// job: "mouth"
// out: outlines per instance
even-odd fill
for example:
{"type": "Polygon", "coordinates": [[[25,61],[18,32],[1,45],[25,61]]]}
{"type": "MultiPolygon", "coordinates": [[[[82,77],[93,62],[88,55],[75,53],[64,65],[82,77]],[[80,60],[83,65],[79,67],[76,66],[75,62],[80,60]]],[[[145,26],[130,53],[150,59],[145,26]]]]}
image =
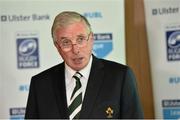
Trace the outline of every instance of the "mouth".
{"type": "Polygon", "coordinates": [[[75,64],[81,64],[83,60],[83,57],[77,57],[79,58],[74,58],[73,61],[75,64]]]}

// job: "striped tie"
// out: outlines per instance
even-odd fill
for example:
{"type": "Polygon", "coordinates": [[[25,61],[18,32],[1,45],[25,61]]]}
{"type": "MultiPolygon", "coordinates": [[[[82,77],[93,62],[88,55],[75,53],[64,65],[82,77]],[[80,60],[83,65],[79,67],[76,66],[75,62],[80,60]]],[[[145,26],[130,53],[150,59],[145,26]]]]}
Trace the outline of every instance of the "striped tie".
{"type": "Polygon", "coordinates": [[[69,115],[70,119],[78,119],[80,115],[80,111],[82,106],[82,92],[81,85],[82,87],[80,80],[80,79],[82,76],[79,72],[75,72],[77,73],[73,76],[74,80],[76,80],[76,85],[71,96],[70,100],[69,111],[69,115]]]}

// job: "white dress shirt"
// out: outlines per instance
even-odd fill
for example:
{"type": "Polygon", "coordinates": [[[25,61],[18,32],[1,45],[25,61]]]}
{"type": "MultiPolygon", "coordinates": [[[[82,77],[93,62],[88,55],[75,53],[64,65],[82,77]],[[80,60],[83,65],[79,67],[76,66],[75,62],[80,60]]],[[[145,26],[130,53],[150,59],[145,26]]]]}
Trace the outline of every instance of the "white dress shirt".
{"type": "MultiPolygon", "coordinates": [[[[67,103],[68,107],[70,104],[70,98],[75,87],[76,83],[76,81],[72,78],[73,76],[77,71],[75,71],[71,68],[65,63],[65,76],[66,92],[67,103]]],[[[82,86],[82,100],[84,97],[85,93],[87,84],[89,77],[91,67],[92,63],[92,57],[91,55],[88,65],[86,67],[79,71],[77,72],[79,72],[84,76],[80,79],[82,86]]]]}

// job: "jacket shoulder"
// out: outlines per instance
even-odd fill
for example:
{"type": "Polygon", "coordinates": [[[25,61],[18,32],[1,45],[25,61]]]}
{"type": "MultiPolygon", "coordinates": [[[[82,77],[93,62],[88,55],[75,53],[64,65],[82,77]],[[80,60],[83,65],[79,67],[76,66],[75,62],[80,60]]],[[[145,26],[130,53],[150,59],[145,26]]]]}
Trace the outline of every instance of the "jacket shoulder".
{"type": "Polygon", "coordinates": [[[59,72],[63,70],[64,70],[64,63],[59,63],[61,64],[58,64],[41,72],[33,76],[34,77],[38,77],[45,76],[43,77],[47,76],[52,75],[57,72],[59,72]]]}
{"type": "Polygon", "coordinates": [[[121,70],[126,70],[130,69],[130,67],[126,65],[113,61],[103,59],[99,59],[103,64],[106,70],[106,67],[108,69],[119,70],[123,71],[121,70]]]}

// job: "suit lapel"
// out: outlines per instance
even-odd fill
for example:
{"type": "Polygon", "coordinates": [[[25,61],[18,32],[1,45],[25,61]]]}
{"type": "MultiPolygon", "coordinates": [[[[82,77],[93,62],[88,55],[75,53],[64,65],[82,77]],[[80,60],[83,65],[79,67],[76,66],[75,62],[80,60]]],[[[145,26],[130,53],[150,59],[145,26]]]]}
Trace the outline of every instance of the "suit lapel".
{"type": "Polygon", "coordinates": [[[66,95],[65,82],[64,67],[64,63],[60,64],[54,72],[55,74],[53,76],[53,87],[57,103],[60,113],[60,117],[63,118],[68,118],[67,105],[66,95]]]}
{"type": "MultiPolygon", "coordinates": [[[[93,60],[92,65],[88,82],[85,95],[84,98],[82,107],[81,112],[80,118],[89,118],[89,116],[91,112],[95,106],[95,102],[97,98],[98,93],[102,83],[104,74],[104,71],[102,70],[103,66],[102,62],[101,62],[96,58],[93,55],[93,60]]],[[[56,100],[59,110],[60,114],[60,118],[64,118],[65,119],[69,118],[68,113],[67,102],[66,95],[65,82],[64,67],[64,63],[63,63],[59,65],[58,66],[54,72],[56,74],[52,74],[53,76],[52,75],[53,87],[52,85],[55,94],[56,100]]]]}
{"type": "Polygon", "coordinates": [[[80,118],[88,118],[92,110],[95,106],[94,106],[98,93],[99,89],[100,89],[104,74],[103,69],[102,71],[103,65],[98,59],[93,56],[93,60],[90,74],[87,86],[86,91],[83,102],[81,111],[80,118]]]}

